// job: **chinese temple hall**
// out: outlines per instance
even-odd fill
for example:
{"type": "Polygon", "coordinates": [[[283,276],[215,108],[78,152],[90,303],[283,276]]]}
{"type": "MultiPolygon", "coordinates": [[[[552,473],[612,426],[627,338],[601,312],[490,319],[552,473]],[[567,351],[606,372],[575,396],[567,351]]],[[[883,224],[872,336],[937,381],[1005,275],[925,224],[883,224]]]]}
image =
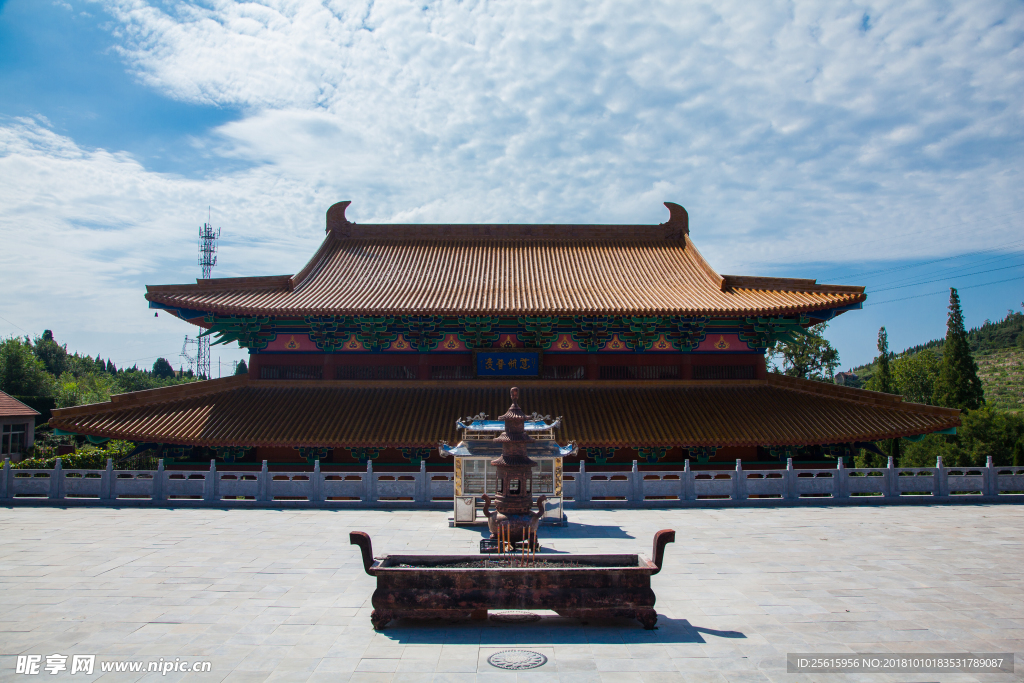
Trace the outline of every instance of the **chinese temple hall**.
{"type": "Polygon", "coordinates": [[[346,218],[347,201],[327,211],[326,238],[306,266],[296,274],[200,280],[193,284],[148,286],[148,304],[200,327],[217,344],[237,344],[249,350],[249,374],[115,396],[110,402],[53,411],[52,426],[76,434],[149,443],[180,465],[218,459],[228,468],[302,469],[319,460],[324,470],[405,469],[452,470],[453,461],[438,444],[459,442],[477,421],[482,429],[501,430],[488,422],[506,410],[510,385],[519,386],[523,403],[544,417],[543,430],[561,416],[556,440],[578,446],[563,462],[567,470],[585,459],[588,469],[666,469],[717,466],[740,459],[754,467],[783,467],[787,457],[817,462],[852,453],[856,444],[954,429],[960,422],[958,410],[905,403],[900,397],[766,373],[764,353],[773,340],[797,338],[810,326],[862,307],[864,287],[817,284],[815,280],[719,275],[691,241],[687,211],[668,202],[669,220],[659,225],[491,225],[355,224],[346,218]]]}

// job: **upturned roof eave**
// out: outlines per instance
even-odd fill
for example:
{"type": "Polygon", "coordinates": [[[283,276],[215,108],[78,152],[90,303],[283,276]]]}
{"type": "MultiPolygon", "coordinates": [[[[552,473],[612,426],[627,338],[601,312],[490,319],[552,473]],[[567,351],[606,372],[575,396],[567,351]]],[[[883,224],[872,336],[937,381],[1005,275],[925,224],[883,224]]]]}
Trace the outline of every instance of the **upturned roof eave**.
{"type": "Polygon", "coordinates": [[[145,298],[151,302],[214,314],[246,316],[296,317],[329,315],[340,316],[379,315],[430,316],[489,316],[512,317],[532,315],[548,315],[564,317],[615,317],[635,315],[658,316],[682,316],[722,318],[738,316],[758,316],[795,315],[851,306],[866,301],[865,294],[837,297],[833,300],[791,306],[718,308],[683,306],[671,308],[643,307],[626,308],[622,307],[565,309],[534,307],[495,308],[491,307],[465,308],[415,307],[331,307],[321,306],[299,307],[239,306],[190,300],[184,301],[169,296],[147,293],[145,298]]]}
{"type": "MultiPolygon", "coordinates": [[[[123,439],[139,442],[167,443],[186,446],[251,448],[255,447],[368,448],[425,448],[436,449],[437,443],[433,441],[400,440],[392,442],[305,439],[288,441],[269,439],[203,439],[188,437],[169,439],[167,435],[155,433],[139,433],[113,429],[92,428],[84,430],[70,423],[52,418],[48,424],[52,427],[98,438],[123,439]]],[[[642,443],[624,439],[614,440],[587,440],[586,445],[590,447],[608,447],[625,448],[638,446],[645,447],[724,447],[808,446],[847,443],[854,441],[875,441],[934,433],[962,425],[958,419],[930,426],[926,429],[912,429],[868,432],[833,441],[824,441],[820,439],[750,439],[716,440],[700,439],[688,440],[685,444],[674,441],[655,438],[644,439],[642,443]]]]}
{"type": "MultiPolygon", "coordinates": [[[[703,403],[738,406],[739,414],[722,422],[728,413],[704,419],[685,412],[670,419],[687,421],[671,429],[641,427],[650,416],[644,407],[627,430],[596,428],[602,420],[613,418],[598,406],[587,406],[587,391],[597,380],[570,387],[554,381],[518,382],[521,389],[556,407],[568,400],[580,408],[580,435],[565,435],[592,446],[796,446],[894,438],[936,432],[961,425],[959,410],[905,403],[901,397],[779,376],[772,380],[698,381],[670,380],[630,383],[601,382],[605,394],[628,390],[632,402],[658,401],[657,405],[703,403]],[[767,423],[758,411],[779,412],[775,404],[793,407],[767,423]],[[799,399],[800,394],[819,396],[818,400],[799,399]],[[821,425],[817,412],[831,416],[821,425]]],[[[251,380],[245,375],[123,395],[106,404],[55,410],[50,425],[67,431],[101,437],[205,446],[274,446],[434,448],[449,430],[424,414],[395,434],[371,436],[377,428],[352,427],[328,436],[319,427],[306,434],[287,420],[237,417],[239,401],[248,406],[261,405],[262,415],[279,415],[277,403],[297,404],[314,400],[320,405],[348,406],[385,392],[395,397],[384,400],[397,414],[422,404],[425,390],[437,398],[437,388],[432,383],[411,381],[388,382],[251,380]],[[225,426],[218,423],[230,413],[235,424],[225,426]],[[355,396],[350,390],[375,392],[355,396]],[[304,399],[301,392],[313,392],[304,399]]],[[[445,383],[455,401],[463,390],[504,390],[507,383],[468,380],[445,383]]],[[[607,405],[609,411],[619,404],[617,398],[607,405]]]]}
{"type": "MultiPolygon", "coordinates": [[[[246,316],[363,315],[500,315],[617,316],[631,315],[736,316],[792,315],[853,305],[865,301],[864,287],[818,284],[814,280],[749,276],[719,275],[691,240],[685,209],[668,202],[671,216],[667,223],[647,225],[460,225],[354,224],[344,218],[345,201],[328,210],[327,235],[307,264],[294,275],[200,280],[193,284],[148,286],[145,299],[163,305],[217,314],[246,316]],[[366,305],[384,283],[378,282],[354,300],[333,306],[314,303],[339,287],[348,271],[340,272],[338,257],[352,249],[362,253],[368,244],[387,257],[382,266],[426,268],[435,262],[408,255],[428,244],[438,249],[490,249],[494,245],[526,244],[530,258],[520,264],[527,279],[539,276],[553,291],[537,292],[544,305],[472,305],[484,292],[477,285],[464,290],[466,279],[403,290],[404,302],[366,305]],[[608,287],[617,292],[624,284],[634,288],[638,283],[602,271],[608,259],[619,264],[623,258],[641,271],[654,257],[664,281],[651,280],[627,297],[631,305],[615,305],[603,294],[608,287]],[[591,265],[575,274],[544,270],[560,258],[545,250],[553,243],[569,245],[588,244],[583,262],[591,265]],[[796,295],[814,299],[771,306],[771,298],[796,295]],[[578,277],[578,287],[568,296],[559,291],[565,278],[578,277]],[[279,300],[261,303],[238,303],[237,299],[260,297],[279,300]],[[288,299],[304,295],[315,302],[292,306],[288,299]],[[725,304],[702,305],[698,300],[726,299],[725,304]],[[751,305],[750,298],[768,299],[769,305],[751,305]],[[654,244],[664,257],[646,254],[654,244]],[[439,305],[416,305],[436,299],[439,305]]],[[[382,270],[362,272],[362,277],[374,280],[382,270]]],[[[402,270],[402,282],[420,277],[402,270]]],[[[487,296],[494,296],[496,283],[486,286],[487,296]]]]}

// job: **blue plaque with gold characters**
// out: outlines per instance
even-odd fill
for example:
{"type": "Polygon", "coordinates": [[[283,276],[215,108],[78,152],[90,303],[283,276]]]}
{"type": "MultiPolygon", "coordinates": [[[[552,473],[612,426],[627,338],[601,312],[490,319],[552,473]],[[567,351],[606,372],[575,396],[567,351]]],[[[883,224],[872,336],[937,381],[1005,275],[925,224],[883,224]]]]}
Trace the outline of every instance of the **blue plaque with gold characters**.
{"type": "Polygon", "coordinates": [[[492,351],[486,350],[479,350],[475,352],[476,376],[481,377],[500,377],[505,376],[540,377],[541,352],[537,350],[523,350],[505,349],[492,351]]]}

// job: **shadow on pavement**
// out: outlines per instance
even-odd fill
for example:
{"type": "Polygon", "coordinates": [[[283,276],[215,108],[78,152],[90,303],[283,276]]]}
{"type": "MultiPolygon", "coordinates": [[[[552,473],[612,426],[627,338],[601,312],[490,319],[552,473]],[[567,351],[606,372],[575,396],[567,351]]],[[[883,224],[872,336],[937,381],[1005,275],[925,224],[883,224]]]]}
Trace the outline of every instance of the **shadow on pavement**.
{"type": "MultiPolygon", "coordinates": [[[[707,643],[705,636],[712,638],[740,639],[747,637],[743,632],[717,630],[692,625],[687,619],[674,619],[659,614],[658,627],[652,631],[647,631],[635,620],[621,618],[581,620],[561,617],[550,612],[532,611],[541,617],[536,621],[512,624],[491,619],[486,621],[462,620],[419,620],[401,619],[393,621],[379,634],[397,644],[458,644],[488,646],[502,646],[511,644],[556,645],[580,644],[707,643]]],[[[506,611],[495,611],[496,616],[506,611]]]]}

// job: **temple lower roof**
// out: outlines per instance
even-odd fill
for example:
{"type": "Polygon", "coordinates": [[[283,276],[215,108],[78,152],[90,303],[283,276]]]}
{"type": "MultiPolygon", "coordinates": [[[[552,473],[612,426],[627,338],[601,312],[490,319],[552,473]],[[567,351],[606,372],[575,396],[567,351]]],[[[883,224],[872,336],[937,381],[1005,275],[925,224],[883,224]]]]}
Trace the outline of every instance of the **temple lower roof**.
{"type": "MultiPolygon", "coordinates": [[[[498,380],[436,381],[311,381],[259,380],[246,375],[114,396],[106,403],[54,410],[50,426],[84,435],[140,441],[209,446],[436,447],[439,441],[457,442],[457,416],[477,413],[500,414],[508,403],[508,381],[498,380]]],[[[688,446],[790,446],[870,441],[942,431],[961,424],[958,410],[903,402],[901,397],[771,374],[764,380],[657,380],[622,383],[604,381],[517,380],[524,404],[544,413],[565,416],[558,441],[575,441],[582,447],[688,446]]]]}

